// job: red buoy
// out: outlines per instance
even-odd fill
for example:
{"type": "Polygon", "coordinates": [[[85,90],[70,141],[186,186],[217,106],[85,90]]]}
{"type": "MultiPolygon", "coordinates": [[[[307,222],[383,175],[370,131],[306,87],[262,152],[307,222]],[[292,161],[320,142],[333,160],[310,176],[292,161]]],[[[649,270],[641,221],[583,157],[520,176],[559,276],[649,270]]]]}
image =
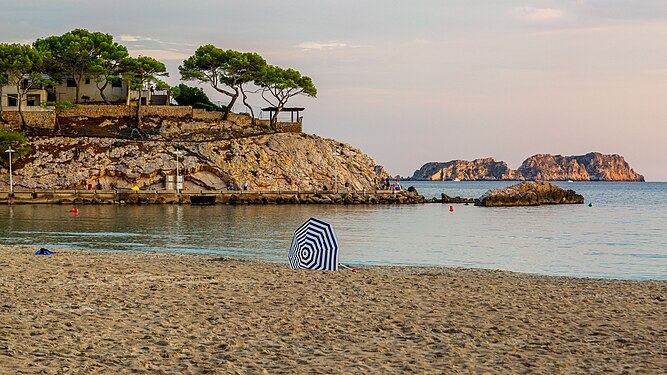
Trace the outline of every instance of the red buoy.
{"type": "Polygon", "coordinates": [[[450,212],[454,212],[454,210],[453,206],[450,206],[449,210],[450,212]]]}
{"type": "Polygon", "coordinates": [[[70,211],[70,213],[79,214],[79,210],[76,208],[72,208],[70,211]]]}

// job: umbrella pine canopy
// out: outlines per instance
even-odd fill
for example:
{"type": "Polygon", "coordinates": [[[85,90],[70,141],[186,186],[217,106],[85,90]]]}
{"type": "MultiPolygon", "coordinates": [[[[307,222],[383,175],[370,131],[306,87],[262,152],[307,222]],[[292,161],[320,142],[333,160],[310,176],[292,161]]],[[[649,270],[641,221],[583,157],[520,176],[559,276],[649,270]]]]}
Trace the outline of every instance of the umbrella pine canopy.
{"type": "Polygon", "coordinates": [[[289,253],[289,259],[291,267],[295,269],[338,270],[338,243],[332,226],[325,222],[315,218],[310,218],[295,231],[289,253]]]}

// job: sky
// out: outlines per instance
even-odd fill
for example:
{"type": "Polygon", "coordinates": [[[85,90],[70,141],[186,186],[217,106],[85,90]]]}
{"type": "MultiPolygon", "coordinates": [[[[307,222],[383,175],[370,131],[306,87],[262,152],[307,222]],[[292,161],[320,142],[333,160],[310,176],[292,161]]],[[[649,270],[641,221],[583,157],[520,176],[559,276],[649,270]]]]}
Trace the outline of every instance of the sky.
{"type": "MultiPolygon", "coordinates": [[[[493,157],[515,169],[529,156],[540,153],[579,155],[593,151],[623,155],[633,168],[651,181],[667,181],[667,0],[486,0],[418,0],[410,2],[387,0],[339,0],[227,1],[223,0],[161,1],[34,0],[6,2],[0,14],[0,42],[32,43],[36,39],[80,28],[111,34],[134,55],[151,56],[165,63],[171,76],[165,80],[173,86],[181,82],[177,67],[201,45],[212,44],[220,48],[260,53],[272,65],[295,69],[312,78],[318,90],[317,98],[295,97],[287,105],[305,107],[303,131],[350,144],[366,152],[391,173],[409,177],[426,162],[493,157]]],[[[207,88],[211,100],[226,102],[227,98],[207,88]]],[[[265,106],[259,95],[251,98],[253,106],[265,106]]]]}

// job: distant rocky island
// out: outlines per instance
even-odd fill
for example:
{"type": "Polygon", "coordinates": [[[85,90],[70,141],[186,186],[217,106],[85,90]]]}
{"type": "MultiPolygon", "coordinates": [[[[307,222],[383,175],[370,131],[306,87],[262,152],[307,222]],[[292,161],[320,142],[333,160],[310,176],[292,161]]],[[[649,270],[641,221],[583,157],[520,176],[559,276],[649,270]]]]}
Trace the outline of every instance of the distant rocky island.
{"type": "Polygon", "coordinates": [[[441,181],[452,180],[483,181],[516,180],[561,181],[644,181],[644,177],[633,170],[621,155],[613,154],[602,154],[595,151],[584,155],[574,156],[567,156],[544,154],[534,155],[525,160],[517,170],[510,169],[506,162],[490,158],[477,159],[472,161],[460,160],[455,160],[447,162],[430,162],[425,164],[411,176],[408,180],[422,180],[441,181]]]}

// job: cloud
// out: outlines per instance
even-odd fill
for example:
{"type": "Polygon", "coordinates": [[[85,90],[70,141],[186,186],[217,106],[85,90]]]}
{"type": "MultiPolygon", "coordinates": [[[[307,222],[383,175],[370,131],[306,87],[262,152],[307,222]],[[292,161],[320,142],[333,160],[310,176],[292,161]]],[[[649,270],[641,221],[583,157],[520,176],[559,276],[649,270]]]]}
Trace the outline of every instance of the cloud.
{"type": "Polygon", "coordinates": [[[157,60],[184,60],[191,56],[189,55],[191,54],[180,51],[175,50],[155,49],[135,49],[137,50],[130,49],[129,51],[130,55],[135,56],[144,56],[151,57],[157,60]]]}
{"type": "Polygon", "coordinates": [[[329,42],[303,42],[295,46],[296,48],[300,48],[304,50],[326,50],[342,48],[353,47],[346,43],[342,43],[334,41],[329,42]]]}
{"type": "Polygon", "coordinates": [[[13,43],[25,45],[32,45],[34,41],[35,40],[25,39],[21,39],[23,40],[10,41],[6,43],[14,44],[13,43]]]}
{"type": "Polygon", "coordinates": [[[121,35],[118,37],[121,41],[126,42],[135,42],[149,40],[153,40],[150,38],[140,36],[132,35],[121,35]]]}
{"type": "Polygon", "coordinates": [[[519,17],[533,22],[545,22],[557,20],[562,18],[566,14],[563,10],[552,8],[543,8],[527,7],[518,7],[514,9],[513,13],[519,17]]]}

